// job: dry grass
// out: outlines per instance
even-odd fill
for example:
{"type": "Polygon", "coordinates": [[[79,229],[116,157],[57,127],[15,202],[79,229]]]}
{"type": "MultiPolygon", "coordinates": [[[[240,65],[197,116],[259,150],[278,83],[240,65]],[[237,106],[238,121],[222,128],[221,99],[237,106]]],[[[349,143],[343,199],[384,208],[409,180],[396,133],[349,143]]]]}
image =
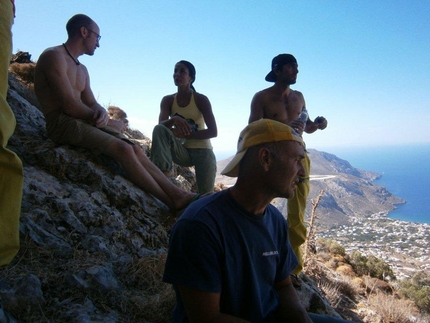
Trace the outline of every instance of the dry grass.
{"type": "Polygon", "coordinates": [[[417,312],[412,302],[403,299],[399,299],[392,295],[389,295],[380,292],[371,295],[368,299],[368,302],[371,309],[375,311],[380,317],[380,323],[416,323],[421,321],[417,312]]]}
{"type": "Polygon", "coordinates": [[[24,84],[28,86],[29,85],[34,84],[34,73],[36,64],[34,63],[14,63],[10,65],[9,70],[12,73],[24,84]]]}
{"type": "Polygon", "coordinates": [[[82,250],[75,249],[73,253],[67,256],[55,254],[50,250],[37,246],[31,239],[26,238],[21,241],[21,250],[10,266],[0,269],[0,276],[13,285],[26,275],[33,274],[37,276],[41,282],[45,301],[41,304],[4,304],[13,315],[21,322],[68,322],[71,316],[75,315],[79,307],[84,307],[89,300],[99,309],[108,313],[113,311],[119,314],[121,322],[142,322],[163,323],[170,322],[173,308],[176,302],[175,295],[171,285],[162,282],[162,277],[166,256],[165,254],[150,256],[135,261],[131,261],[122,266],[113,264],[114,273],[120,285],[118,289],[105,291],[94,288],[87,289],[71,284],[65,273],[76,273],[96,265],[104,265],[108,260],[102,255],[91,254],[82,250]]]}
{"type": "Polygon", "coordinates": [[[324,294],[330,303],[333,307],[337,307],[341,300],[341,295],[339,289],[340,288],[339,284],[334,282],[330,280],[324,280],[318,284],[318,286],[324,294]]]}
{"type": "Polygon", "coordinates": [[[31,104],[39,108],[40,106],[34,91],[34,75],[35,63],[12,63],[9,68],[10,73],[17,81],[14,82],[12,81],[18,94],[25,99],[31,104]]]}
{"type": "Polygon", "coordinates": [[[137,314],[136,316],[148,319],[152,322],[168,322],[171,316],[171,313],[176,302],[175,295],[171,285],[162,282],[162,277],[166,256],[167,255],[163,254],[157,257],[150,257],[142,258],[132,265],[129,271],[131,273],[130,277],[131,281],[137,288],[139,290],[145,291],[145,295],[134,295],[130,302],[133,306],[132,312],[137,314]]]}

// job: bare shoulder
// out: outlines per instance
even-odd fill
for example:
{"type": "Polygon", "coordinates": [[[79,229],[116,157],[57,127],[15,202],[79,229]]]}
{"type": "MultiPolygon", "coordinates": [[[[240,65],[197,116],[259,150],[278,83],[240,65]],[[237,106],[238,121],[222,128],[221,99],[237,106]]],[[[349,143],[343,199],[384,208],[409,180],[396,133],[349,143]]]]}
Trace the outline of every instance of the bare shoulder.
{"type": "Polygon", "coordinates": [[[67,70],[67,64],[66,59],[61,50],[59,45],[55,47],[51,47],[44,50],[37,61],[36,66],[36,74],[38,75],[48,73],[55,70],[67,70]]]}
{"type": "Polygon", "coordinates": [[[194,96],[195,102],[197,106],[201,105],[205,105],[209,103],[209,100],[207,96],[203,94],[196,92],[194,92],[194,96]]]}
{"type": "Polygon", "coordinates": [[[255,93],[254,97],[260,98],[264,98],[271,94],[271,88],[267,88],[265,89],[264,89],[255,93]]]}
{"type": "Polygon", "coordinates": [[[303,94],[299,91],[295,90],[290,91],[293,93],[294,93],[295,96],[300,99],[304,99],[304,98],[303,94]]]}
{"type": "Polygon", "coordinates": [[[63,54],[61,52],[59,46],[54,46],[56,47],[51,47],[44,50],[40,56],[37,62],[38,63],[42,63],[53,60],[54,62],[60,60],[64,60],[63,54]]]}
{"type": "Polygon", "coordinates": [[[164,96],[161,101],[162,106],[163,105],[167,105],[171,106],[173,103],[174,98],[175,94],[171,94],[164,96]]]}
{"type": "Polygon", "coordinates": [[[76,66],[76,71],[83,72],[88,78],[88,72],[86,67],[82,64],[77,65],[68,63],[68,57],[64,50],[62,45],[46,48],[40,56],[38,60],[36,65],[36,69],[50,70],[59,69],[57,68],[64,69],[70,69],[70,64],[74,69],[76,66]]]}
{"type": "Polygon", "coordinates": [[[273,90],[273,87],[269,87],[269,88],[264,89],[254,94],[253,101],[256,102],[263,103],[268,101],[272,101],[275,94],[273,90]]]}

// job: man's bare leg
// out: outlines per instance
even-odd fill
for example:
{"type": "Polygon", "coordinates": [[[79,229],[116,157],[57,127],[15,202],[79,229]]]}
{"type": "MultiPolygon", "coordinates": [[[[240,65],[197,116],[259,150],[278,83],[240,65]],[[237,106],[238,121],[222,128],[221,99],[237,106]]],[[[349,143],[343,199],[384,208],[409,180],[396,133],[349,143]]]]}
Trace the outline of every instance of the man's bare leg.
{"type": "Polygon", "coordinates": [[[133,146],[119,139],[111,144],[105,154],[110,156],[119,162],[129,177],[130,180],[142,189],[156,197],[170,208],[178,210],[187,206],[195,194],[184,191],[175,186],[147,157],[143,151],[139,146],[133,146]]]}
{"type": "Polygon", "coordinates": [[[197,194],[191,193],[183,190],[174,185],[166,175],[154,164],[151,161],[140,147],[136,146],[133,146],[135,152],[137,157],[142,165],[149,173],[152,177],[168,196],[172,199],[176,209],[181,209],[187,206],[192,198],[197,194]]]}

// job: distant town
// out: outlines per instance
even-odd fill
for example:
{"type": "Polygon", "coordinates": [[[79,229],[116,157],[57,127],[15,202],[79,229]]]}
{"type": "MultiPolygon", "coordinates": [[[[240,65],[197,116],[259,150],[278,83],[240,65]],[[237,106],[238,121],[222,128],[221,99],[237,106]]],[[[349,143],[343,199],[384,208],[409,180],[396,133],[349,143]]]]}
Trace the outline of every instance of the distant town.
{"type": "Polygon", "coordinates": [[[317,233],[318,237],[335,240],[345,248],[346,253],[350,254],[354,251],[358,251],[366,256],[373,255],[383,260],[389,264],[394,272],[397,279],[411,278],[415,272],[423,271],[430,275],[430,224],[409,222],[398,220],[388,218],[385,212],[381,212],[366,218],[360,217],[361,218],[350,217],[351,224],[347,225],[343,225],[317,233]]]}

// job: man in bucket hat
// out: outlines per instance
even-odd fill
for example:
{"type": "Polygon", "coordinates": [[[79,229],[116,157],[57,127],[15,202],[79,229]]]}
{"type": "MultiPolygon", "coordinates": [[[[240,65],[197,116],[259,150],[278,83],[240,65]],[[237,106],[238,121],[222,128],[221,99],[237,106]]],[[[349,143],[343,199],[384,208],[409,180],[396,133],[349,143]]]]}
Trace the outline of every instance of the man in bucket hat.
{"type": "Polygon", "coordinates": [[[289,198],[293,196],[299,177],[304,175],[302,160],[304,156],[304,148],[302,140],[291,127],[273,120],[262,119],[248,125],[241,133],[238,142],[236,154],[221,174],[237,177],[237,182],[233,187],[202,198],[189,206],[173,227],[163,280],[173,285],[177,296],[177,304],[173,313],[173,322],[310,322],[348,322],[335,318],[307,313],[301,304],[291,282],[290,274],[297,264],[297,259],[291,248],[288,238],[288,227],[283,215],[270,203],[274,197],[289,198]]]}
{"type": "MultiPolygon", "coordinates": [[[[298,64],[296,58],[290,54],[280,54],[273,58],[271,66],[271,70],[264,79],[269,82],[275,82],[274,85],[255,94],[251,104],[251,110],[249,122],[252,122],[262,118],[272,119],[289,125],[295,129],[301,136],[304,130],[307,133],[312,133],[319,129],[322,130],[326,128],[327,124],[327,120],[323,117],[319,116],[313,121],[308,118],[305,101],[302,93],[291,89],[290,85],[295,84],[298,72],[298,64]],[[305,119],[299,118],[299,115],[305,110],[305,119]]],[[[306,173],[299,182],[294,197],[288,201],[288,213],[289,233],[290,241],[294,251],[298,258],[299,262],[298,266],[292,271],[292,279],[295,287],[299,287],[301,283],[298,277],[303,267],[303,259],[300,247],[306,240],[306,229],[304,221],[306,208],[306,202],[310,188],[309,180],[310,164],[310,160],[305,152],[305,157],[303,164],[306,173]]]]}

